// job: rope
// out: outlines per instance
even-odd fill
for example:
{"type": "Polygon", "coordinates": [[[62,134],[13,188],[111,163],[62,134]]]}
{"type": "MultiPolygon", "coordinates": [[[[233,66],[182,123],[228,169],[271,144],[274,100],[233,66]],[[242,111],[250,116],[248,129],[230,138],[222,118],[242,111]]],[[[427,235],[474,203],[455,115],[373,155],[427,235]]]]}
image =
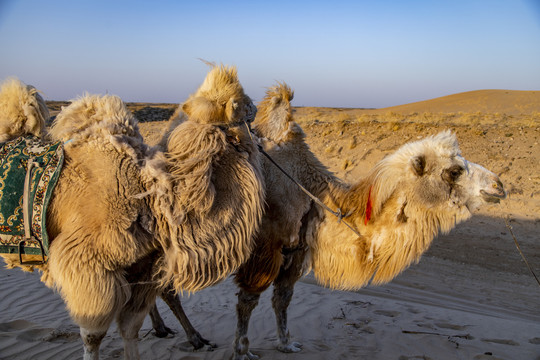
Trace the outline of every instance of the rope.
{"type": "Polygon", "coordinates": [[[509,224],[509,220],[508,215],[505,219],[505,223],[512,236],[517,249],[526,265],[540,287],[540,281],[532,269],[532,268],[529,264],[519,246],[517,239],[512,230],[512,228],[509,224]]]}
{"type": "Polygon", "coordinates": [[[296,185],[317,204],[330,213],[338,218],[338,223],[342,223],[345,225],[359,237],[363,236],[353,227],[347,222],[342,218],[349,216],[350,213],[343,215],[339,208],[335,212],[303,186],[298,182],[290,175],[266,152],[264,150],[260,144],[253,139],[252,132],[250,127],[248,123],[244,121],[251,139],[255,143],[256,143],[259,150],[270,162],[274,165],[288,178],[296,185]]]}

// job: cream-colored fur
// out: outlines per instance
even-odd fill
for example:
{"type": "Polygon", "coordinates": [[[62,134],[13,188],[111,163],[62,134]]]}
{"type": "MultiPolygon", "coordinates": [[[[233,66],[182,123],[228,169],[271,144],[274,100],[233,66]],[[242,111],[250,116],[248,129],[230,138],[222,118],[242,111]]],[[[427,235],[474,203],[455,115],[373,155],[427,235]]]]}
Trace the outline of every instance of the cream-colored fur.
{"type": "Polygon", "coordinates": [[[239,84],[235,69],[222,66],[212,68],[201,88],[185,104],[194,115],[169,133],[166,151],[149,148],[143,142],[135,119],[117,96],[86,95],[74,101],[59,114],[50,132],[52,139],[65,141],[65,163],[49,206],[47,229],[51,243],[48,264],[39,268],[44,272],[42,279],[46,284],[59,290],[73,319],[81,326],[86,358],[97,358],[100,341],[115,318],[125,342],[125,358],[137,357],[136,344],[137,333],[148,310],[163,287],[173,285],[177,291],[195,291],[218,282],[235,270],[249,255],[262,212],[264,190],[258,154],[244,126],[238,126],[242,120],[252,120],[253,105],[239,84]],[[206,111],[209,105],[214,111],[206,111]]]}
{"type": "Polygon", "coordinates": [[[27,85],[15,78],[10,78],[3,83],[0,89],[0,143],[2,143],[26,134],[32,134],[40,138],[44,131],[46,122],[49,118],[49,112],[43,99],[32,85],[27,85]]]}

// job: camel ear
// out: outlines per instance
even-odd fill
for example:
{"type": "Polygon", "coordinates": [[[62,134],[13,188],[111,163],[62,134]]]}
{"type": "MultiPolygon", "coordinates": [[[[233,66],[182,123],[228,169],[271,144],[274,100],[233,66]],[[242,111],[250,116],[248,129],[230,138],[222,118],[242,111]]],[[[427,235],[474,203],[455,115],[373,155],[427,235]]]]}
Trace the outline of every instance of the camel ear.
{"type": "Polygon", "coordinates": [[[417,176],[423,176],[425,171],[426,161],[424,154],[413,158],[411,162],[414,171],[417,176]]]}
{"type": "Polygon", "coordinates": [[[225,113],[228,120],[232,123],[237,121],[239,116],[238,115],[238,114],[240,110],[240,106],[238,102],[234,98],[230,98],[228,102],[226,103],[225,108],[225,113]]]}

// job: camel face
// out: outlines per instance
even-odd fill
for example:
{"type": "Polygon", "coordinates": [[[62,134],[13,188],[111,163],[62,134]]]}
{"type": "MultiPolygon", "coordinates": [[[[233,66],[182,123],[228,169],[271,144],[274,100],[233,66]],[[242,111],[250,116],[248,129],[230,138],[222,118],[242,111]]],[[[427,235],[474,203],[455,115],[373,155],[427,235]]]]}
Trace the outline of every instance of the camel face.
{"type": "Polygon", "coordinates": [[[492,172],[477,164],[468,161],[460,155],[456,155],[449,158],[438,157],[431,169],[426,169],[429,165],[421,155],[412,160],[414,170],[419,177],[416,187],[416,192],[423,203],[428,207],[443,205],[466,209],[469,214],[477,209],[484,203],[497,203],[507,195],[500,179],[492,172]]]}
{"type": "Polygon", "coordinates": [[[499,203],[501,199],[506,198],[506,193],[503,185],[499,177],[490,171],[479,165],[471,162],[467,162],[466,173],[461,176],[463,177],[460,181],[462,187],[469,190],[468,193],[469,197],[465,204],[470,211],[476,211],[482,204],[489,203],[499,203]]]}
{"type": "Polygon", "coordinates": [[[404,145],[393,154],[380,162],[378,174],[384,174],[377,182],[377,192],[380,194],[378,204],[384,207],[383,203],[394,189],[402,200],[402,209],[406,210],[413,205],[426,210],[446,211],[452,209],[460,213],[466,218],[482,204],[490,202],[496,202],[507,197],[501,181],[495,174],[479,165],[468,161],[462,156],[455,135],[447,131],[420,141],[404,145]],[[390,184],[396,179],[402,179],[396,183],[390,184]],[[401,173],[400,168],[406,170],[401,173]]]}

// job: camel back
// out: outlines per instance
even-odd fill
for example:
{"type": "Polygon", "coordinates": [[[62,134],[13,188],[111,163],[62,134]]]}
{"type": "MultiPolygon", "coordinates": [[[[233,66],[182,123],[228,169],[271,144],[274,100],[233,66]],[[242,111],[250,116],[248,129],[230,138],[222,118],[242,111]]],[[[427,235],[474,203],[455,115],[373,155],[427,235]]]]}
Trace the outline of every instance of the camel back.
{"type": "Polygon", "coordinates": [[[36,254],[43,262],[48,255],[49,243],[45,224],[47,207],[60,173],[64,157],[62,141],[45,145],[39,138],[32,135],[28,135],[0,144],[0,253],[9,254],[19,254],[19,258],[22,264],[22,255],[29,255],[28,259],[36,259],[36,254]]]}

